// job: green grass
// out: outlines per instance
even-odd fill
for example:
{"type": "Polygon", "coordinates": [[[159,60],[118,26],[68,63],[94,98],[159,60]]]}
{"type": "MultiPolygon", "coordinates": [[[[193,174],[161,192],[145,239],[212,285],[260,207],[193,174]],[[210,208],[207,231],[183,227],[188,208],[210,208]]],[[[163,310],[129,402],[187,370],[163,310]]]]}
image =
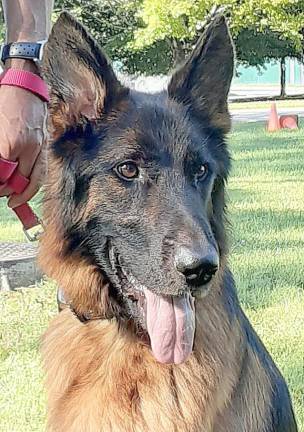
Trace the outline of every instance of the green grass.
{"type": "MultiPolygon", "coordinates": [[[[25,237],[20,223],[15,214],[12,210],[7,207],[6,200],[5,198],[0,198],[0,241],[5,242],[9,242],[16,241],[21,242],[25,241],[25,237]]],[[[39,192],[30,203],[32,208],[38,216],[41,216],[41,195],[39,192]]]]}
{"type": "MultiPolygon", "coordinates": [[[[229,104],[230,110],[253,109],[259,109],[257,108],[264,109],[270,109],[270,107],[273,101],[262,101],[260,102],[237,102],[233,103],[233,102],[229,104]]],[[[277,100],[276,103],[278,109],[285,108],[302,108],[303,110],[304,104],[304,100],[302,99],[295,99],[291,100],[277,100]]]]}
{"type": "Polygon", "coordinates": [[[296,132],[280,131],[274,134],[266,134],[262,124],[249,125],[241,124],[236,128],[231,138],[231,147],[234,160],[232,174],[229,183],[229,213],[233,226],[231,235],[232,241],[230,262],[236,281],[241,301],[255,328],[280,368],[288,383],[293,399],[300,431],[304,432],[304,256],[303,252],[304,240],[304,134],[302,129],[296,132]]]}
{"type": "Polygon", "coordinates": [[[46,327],[51,318],[56,312],[56,306],[55,302],[56,294],[55,286],[49,282],[35,288],[29,288],[10,293],[0,293],[0,308],[1,312],[0,331],[0,432],[44,432],[45,412],[46,403],[43,388],[43,375],[40,358],[38,352],[41,333],[46,327]]]}
{"type": "MultiPolygon", "coordinates": [[[[286,378],[292,395],[300,432],[304,432],[304,258],[303,250],[304,234],[304,135],[302,130],[294,132],[283,131],[268,135],[261,124],[249,125],[239,124],[231,136],[230,143],[234,161],[232,174],[229,184],[229,213],[233,226],[231,234],[232,240],[230,262],[234,273],[242,303],[251,321],[286,378]]],[[[40,336],[51,317],[56,314],[55,295],[55,286],[48,281],[39,287],[0,294],[0,432],[40,432],[44,431],[45,402],[42,384],[43,380],[38,349],[40,336]]],[[[0,228],[0,240],[22,239],[22,232],[10,213],[4,210],[2,202],[0,217],[3,224],[0,228]]]]}

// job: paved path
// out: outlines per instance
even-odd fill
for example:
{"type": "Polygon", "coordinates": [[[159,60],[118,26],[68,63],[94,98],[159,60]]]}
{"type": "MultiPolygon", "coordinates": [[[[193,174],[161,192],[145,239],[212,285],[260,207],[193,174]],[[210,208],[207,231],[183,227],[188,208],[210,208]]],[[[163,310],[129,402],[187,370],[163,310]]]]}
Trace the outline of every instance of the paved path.
{"type": "MultiPolygon", "coordinates": [[[[230,101],[231,100],[238,98],[261,97],[272,96],[276,96],[280,94],[280,88],[277,84],[277,86],[268,85],[270,86],[258,86],[260,85],[251,86],[241,85],[243,86],[232,85],[229,97],[230,101]]],[[[304,86],[295,86],[287,85],[286,90],[287,94],[290,95],[300,94],[304,94],[304,86]]]]}
{"type": "MultiPolygon", "coordinates": [[[[264,121],[269,118],[270,109],[243,109],[241,110],[230,110],[232,117],[234,121],[247,122],[251,122],[264,121]]],[[[293,114],[297,114],[301,117],[304,117],[304,105],[303,108],[278,108],[277,110],[279,115],[293,114]]]]}

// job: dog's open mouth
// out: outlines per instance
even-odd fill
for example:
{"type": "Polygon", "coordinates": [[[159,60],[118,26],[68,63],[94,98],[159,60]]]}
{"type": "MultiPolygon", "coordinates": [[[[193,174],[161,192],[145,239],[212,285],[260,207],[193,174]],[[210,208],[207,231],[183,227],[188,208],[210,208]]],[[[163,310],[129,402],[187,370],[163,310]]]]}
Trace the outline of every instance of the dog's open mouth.
{"type": "Polygon", "coordinates": [[[145,286],[138,282],[136,278],[124,267],[119,256],[111,245],[109,252],[111,264],[119,280],[125,296],[130,300],[135,303],[144,322],[150,339],[152,352],[155,358],[162,363],[173,363],[177,364],[182,363],[187,360],[192,351],[195,331],[195,323],[194,300],[190,293],[186,293],[181,296],[163,296],[152,292],[145,286]]]}

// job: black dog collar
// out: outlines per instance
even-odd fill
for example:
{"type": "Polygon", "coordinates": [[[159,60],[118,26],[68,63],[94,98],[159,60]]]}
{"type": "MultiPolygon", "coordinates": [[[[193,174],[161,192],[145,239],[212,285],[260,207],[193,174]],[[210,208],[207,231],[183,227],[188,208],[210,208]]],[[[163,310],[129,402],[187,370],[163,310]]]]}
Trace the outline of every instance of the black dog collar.
{"type": "Polygon", "coordinates": [[[76,312],[72,305],[66,298],[62,289],[62,288],[59,287],[57,291],[57,299],[58,311],[60,312],[67,308],[69,308],[79,321],[83,323],[86,323],[90,321],[99,320],[103,319],[104,318],[100,315],[94,315],[93,312],[89,311],[88,312],[81,315],[76,312]]]}

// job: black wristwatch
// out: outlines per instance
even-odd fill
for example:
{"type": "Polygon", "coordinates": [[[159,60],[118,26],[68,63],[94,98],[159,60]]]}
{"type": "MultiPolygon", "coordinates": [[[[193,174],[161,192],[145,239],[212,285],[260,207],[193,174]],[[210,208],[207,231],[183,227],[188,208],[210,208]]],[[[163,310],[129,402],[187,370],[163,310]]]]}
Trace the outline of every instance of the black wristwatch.
{"type": "Polygon", "coordinates": [[[43,50],[46,40],[42,41],[34,42],[15,42],[8,44],[1,45],[0,58],[3,64],[4,64],[7,59],[11,59],[16,58],[22,59],[31,60],[39,64],[42,60],[43,54],[43,50]]]}

